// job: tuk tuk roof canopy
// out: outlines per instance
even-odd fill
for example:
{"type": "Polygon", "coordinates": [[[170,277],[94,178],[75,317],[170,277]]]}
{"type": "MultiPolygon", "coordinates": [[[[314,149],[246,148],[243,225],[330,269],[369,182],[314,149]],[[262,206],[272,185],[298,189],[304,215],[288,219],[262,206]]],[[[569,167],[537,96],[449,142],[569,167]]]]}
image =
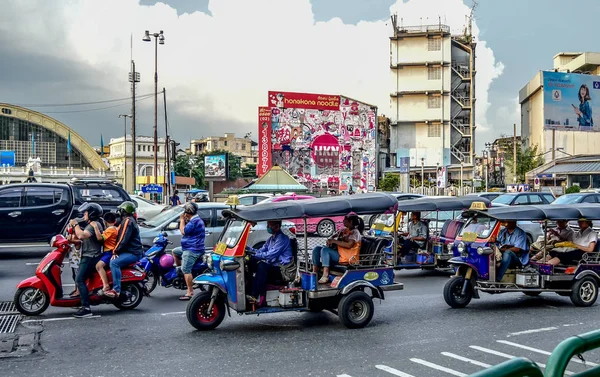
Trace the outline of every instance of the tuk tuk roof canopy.
{"type": "Polygon", "coordinates": [[[303,218],[344,216],[352,212],[358,215],[388,213],[397,211],[398,201],[394,196],[382,193],[367,193],[348,196],[340,196],[300,200],[293,200],[271,203],[264,203],[242,208],[224,210],[223,215],[231,217],[237,217],[247,221],[257,222],[261,221],[303,218]]]}
{"type": "Polygon", "coordinates": [[[550,205],[526,205],[499,207],[494,207],[486,211],[475,211],[475,212],[495,218],[499,220],[511,221],[538,221],[549,220],[553,221],[562,220],[576,220],[583,218],[590,220],[596,220],[600,219],[600,205],[596,204],[550,205]]]}
{"type": "Polygon", "coordinates": [[[269,171],[250,186],[246,190],[250,192],[284,192],[288,191],[305,192],[309,190],[305,185],[301,184],[286,171],[276,164],[268,170],[269,171]]]}
{"type": "Polygon", "coordinates": [[[416,199],[406,200],[399,202],[398,210],[404,212],[436,211],[449,211],[468,210],[471,206],[473,202],[481,202],[485,204],[485,206],[490,207],[491,203],[489,200],[481,197],[473,196],[469,197],[465,196],[463,197],[427,197],[416,199]]]}

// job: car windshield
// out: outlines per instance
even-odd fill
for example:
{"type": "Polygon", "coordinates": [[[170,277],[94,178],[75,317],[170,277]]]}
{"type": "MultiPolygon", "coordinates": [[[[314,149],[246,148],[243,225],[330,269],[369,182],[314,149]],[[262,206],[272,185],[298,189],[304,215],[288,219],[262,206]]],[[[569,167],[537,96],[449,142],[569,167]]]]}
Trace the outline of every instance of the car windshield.
{"type": "Polygon", "coordinates": [[[497,222],[497,220],[486,216],[474,216],[468,220],[466,224],[462,230],[460,234],[461,238],[465,233],[476,233],[478,238],[487,238],[490,234],[497,222]]]}
{"type": "Polygon", "coordinates": [[[565,195],[556,199],[552,204],[568,204],[579,203],[585,195],[565,195]]]}
{"type": "Polygon", "coordinates": [[[491,201],[494,203],[497,203],[510,205],[514,199],[516,197],[513,195],[501,195],[491,201]]]}
{"type": "Polygon", "coordinates": [[[430,212],[426,212],[426,213],[422,215],[422,219],[443,221],[455,219],[455,215],[454,211],[432,211],[430,212]]]}
{"type": "Polygon", "coordinates": [[[153,227],[151,228],[162,226],[165,222],[169,221],[176,221],[178,216],[184,211],[183,206],[177,206],[172,208],[157,215],[151,219],[141,224],[147,227],[153,227]]]}
{"type": "Polygon", "coordinates": [[[374,225],[379,224],[381,224],[387,227],[389,227],[393,226],[394,222],[394,214],[379,214],[375,219],[373,223],[374,225]]]}
{"type": "Polygon", "coordinates": [[[99,202],[104,202],[108,201],[121,202],[125,201],[125,199],[118,190],[111,188],[96,188],[82,187],[78,187],[79,193],[84,201],[99,202]]]}
{"type": "Polygon", "coordinates": [[[237,219],[235,220],[231,220],[227,223],[226,227],[221,235],[220,241],[226,244],[229,249],[236,246],[243,232],[245,223],[241,220],[237,219]]]}

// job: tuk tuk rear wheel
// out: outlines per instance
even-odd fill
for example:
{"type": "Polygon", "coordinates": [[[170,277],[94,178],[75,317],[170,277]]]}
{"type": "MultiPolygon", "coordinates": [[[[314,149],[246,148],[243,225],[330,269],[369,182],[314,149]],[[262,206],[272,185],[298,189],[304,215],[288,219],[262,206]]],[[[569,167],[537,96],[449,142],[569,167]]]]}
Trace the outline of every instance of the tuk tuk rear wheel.
{"type": "Polygon", "coordinates": [[[217,298],[210,312],[207,312],[211,299],[211,291],[206,292],[201,292],[195,295],[189,303],[186,309],[186,316],[190,324],[198,330],[212,330],[219,326],[225,316],[225,304],[221,296],[217,298]]]}
{"type": "Polygon", "coordinates": [[[465,281],[465,277],[459,276],[461,277],[453,277],[445,284],[443,294],[445,302],[452,308],[463,308],[467,306],[470,302],[472,298],[473,294],[473,288],[470,281],[465,281]],[[464,296],[462,293],[463,285],[467,283],[467,288],[464,296]]]}
{"type": "Polygon", "coordinates": [[[352,329],[365,327],[372,319],[374,312],[374,305],[371,296],[362,291],[354,291],[341,298],[338,307],[338,315],[342,323],[348,328],[352,329]]]}
{"type": "Polygon", "coordinates": [[[587,307],[592,305],[596,302],[598,295],[598,284],[595,278],[587,276],[573,283],[572,291],[570,296],[571,300],[575,306],[583,307],[587,307]]]}

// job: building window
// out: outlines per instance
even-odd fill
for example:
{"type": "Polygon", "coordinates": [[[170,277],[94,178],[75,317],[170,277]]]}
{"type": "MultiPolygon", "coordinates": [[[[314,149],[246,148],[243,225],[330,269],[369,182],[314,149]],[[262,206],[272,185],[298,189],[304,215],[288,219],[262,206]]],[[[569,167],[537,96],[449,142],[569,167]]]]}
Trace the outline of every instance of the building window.
{"type": "Polygon", "coordinates": [[[428,41],[428,51],[440,51],[441,49],[441,43],[442,39],[440,38],[429,38],[428,41]]]}
{"type": "Polygon", "coordinates": [[[138,145],[137,147],[137,151],[140,152],[141,150],[141,145],[138,145]]]}
{"type": "Polygon", "coordinates": [[[236,148],[235,149],[236,151],[239,150],[239,143],[236,143],[236,148]]]}
{"type": "Polygon", "coordinates": [[[224,141],[224,146],[227,147],[228,145],[228,141],[224,141]]]}
{"type": "Polygon", "coordinates": [[[441,124],[434,124],[430,123],[429,125],[428,123],[428,137],[441,137],[441,124]]]}
{"type": "Polygon", "coordinates": [[[212,142],[214,143],[214,149],[217,149],[218,147],[218,142],[216,141],[212,142]]]}
{"type": "Polygon", "coordinates": [[[245,151],[246,149],[246,145],[244,142],[242,145],[242,150],[245,151]]]}
{"type": "Polygon", "coordinates": [[[1,114],[11,115],[12,113],[12,111],[11,110],[6,108],[2,108],[1,112],[3,113],[1,114]]]}
{"type": "Polygon", "coordinates": [[[428,80],[440,80],[441,78],[441,67],[428,67],[428,80]]]}
{"type": "Polygon", "coordinates": [[[441,96],[429,96],[428,99],[428,108],[432,109],[436,109],[441,107],[441,96]]]}

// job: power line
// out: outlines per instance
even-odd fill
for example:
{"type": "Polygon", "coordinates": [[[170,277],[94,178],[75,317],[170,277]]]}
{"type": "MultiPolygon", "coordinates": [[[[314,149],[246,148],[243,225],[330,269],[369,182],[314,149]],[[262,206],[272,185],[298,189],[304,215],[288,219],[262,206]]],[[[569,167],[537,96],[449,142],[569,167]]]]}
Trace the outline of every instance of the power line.
{"type": "MultiPolygon", "coordinates": [[[[119,107],[123,106],[130,105],[129,103],[122,103],[124,104],[119,104],[105,107],[90,109],[80,110],[58,111],[44,111],[44,114],[56,114],[75,113],[79,113],[103,110],[119,107]]],[[[136,100],[136,103],[150,98],[153,98],[153,94],[150,95],[136,100]]]]}
{"type": "MultiPolygon", "coordinates": [[[[113,102],[130,101],[132,97],[128,97],[124,98],[114,99],[108,100],[88,102],[73,103],[59,104],[14,104],[18,106],[30,108],[43,107],[52,107],[75,106],[87,105],[107,103],[113,102]]],[[[147,94],[138,96],[144,98],[146,97],[150,97],[154,96],[154,93],[147,94]]],[[[159,92],[160,93],[163,91],[159,92]]]]}

